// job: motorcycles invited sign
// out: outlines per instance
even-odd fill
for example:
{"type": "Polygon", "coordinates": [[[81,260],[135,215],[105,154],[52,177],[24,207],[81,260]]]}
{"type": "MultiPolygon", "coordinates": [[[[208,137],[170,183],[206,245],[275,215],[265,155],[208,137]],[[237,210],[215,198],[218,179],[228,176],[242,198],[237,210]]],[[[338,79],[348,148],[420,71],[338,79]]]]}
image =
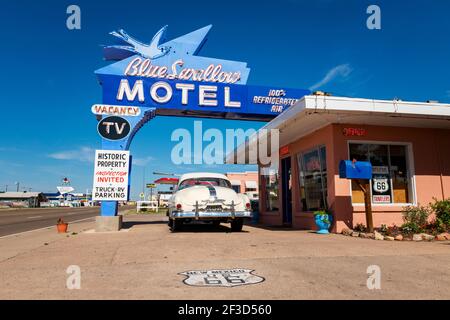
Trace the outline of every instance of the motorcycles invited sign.
{"type": "Polygon", "coordinates": [[[96,150],[95,157],[95,163],[93,189],[92,197],[94,201],[97,200],[101,201],[104,200],[128,201],[129,175],[129,151],[103,150],[96,150]]]}
{"type": "Polygon", "coordinates": [[[263,277],[252,274],[254,270],[250,269],[223,269],[207,270],[203,270],[185,271],[178,274],[186,276],[186,279],[183,280],[184,283],[191,286],[201,286],[205,287],[212,286],[231,287],[244,285],[255,284],[262,282],[265,280],[263,277]]]}

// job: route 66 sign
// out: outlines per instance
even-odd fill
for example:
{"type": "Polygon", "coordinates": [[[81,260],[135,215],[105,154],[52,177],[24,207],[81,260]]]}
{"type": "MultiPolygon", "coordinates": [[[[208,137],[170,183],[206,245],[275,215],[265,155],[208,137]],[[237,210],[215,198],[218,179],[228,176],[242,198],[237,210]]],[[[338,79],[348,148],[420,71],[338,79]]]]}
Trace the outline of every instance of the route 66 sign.
{"type": "Polygon", "coordinates": [[[377,204],[386,203],[391,203],[390,179],[389,170],[388,166],[380,166],[372,168],[374,173],[372,179],[372,202],[377,204]]]}
{"type": "Polygon", "coordinates": [[[201,270],[185,271],[178,274],[183,275],[187,277],[182,281],[186,284],[191,286],[214,287],[220,286],[221,287],[230,287],[253,284],[257,284],[266,280],[262,277],[252,274],[254,270],[248,269],[227,269],[223,270],[218,269],[214,270],[201,270]]]}
{"type": "Polygon", "coordinates": [[[389,183],[388,178],[374,178],[373,181],[373,190],[378,193],[384,193],[388,191],[389,191],[389,183]]]}

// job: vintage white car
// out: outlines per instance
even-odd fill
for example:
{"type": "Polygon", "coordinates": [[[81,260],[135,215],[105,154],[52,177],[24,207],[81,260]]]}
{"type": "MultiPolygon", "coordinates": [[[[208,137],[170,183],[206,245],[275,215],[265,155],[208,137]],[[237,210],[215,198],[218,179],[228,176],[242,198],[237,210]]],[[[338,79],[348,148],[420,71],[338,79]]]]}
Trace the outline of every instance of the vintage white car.
{"type": "Polygon", "coordinates": [[[172,232],[177,231],[181,228],[183,224],[195,221],[206,222],[210,222],[218,226],[222,222],[230,222],[232,231],[242,231],[243,218],[251,218],[251,205],[248,196],[244,194],[238,194],[234,191],[228,178],[224,174],[210,173],[189,173],[181,176],[175,191],[169,201],[168,207],[169,225],[172,232]]]}

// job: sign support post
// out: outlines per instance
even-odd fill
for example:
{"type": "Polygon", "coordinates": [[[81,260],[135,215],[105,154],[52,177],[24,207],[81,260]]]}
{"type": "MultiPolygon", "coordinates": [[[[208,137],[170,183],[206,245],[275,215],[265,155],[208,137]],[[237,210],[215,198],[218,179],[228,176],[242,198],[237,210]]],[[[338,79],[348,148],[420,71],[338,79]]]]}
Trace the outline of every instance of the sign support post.
{"type": "Polygon", "coordinates": [[[364,195],[365,210],[366,220],[366,224],[369,232],[372,233],[374,232],[372,212],[370,194],[370,188],[368,188],[364,187],[363,180],[357,179],[355,180],[358,186],[362,191],[364,195]]]}

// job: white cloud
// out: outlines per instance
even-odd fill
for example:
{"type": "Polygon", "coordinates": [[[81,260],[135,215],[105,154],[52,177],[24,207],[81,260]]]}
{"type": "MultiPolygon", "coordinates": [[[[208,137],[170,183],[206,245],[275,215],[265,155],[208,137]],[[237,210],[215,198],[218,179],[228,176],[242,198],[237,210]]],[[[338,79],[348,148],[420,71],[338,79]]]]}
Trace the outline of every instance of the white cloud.
{"type": "Polygon", "coordinates": [[[141,166],[145,166],[149,164],[154,158],[150,156],[143,158],[133,158],[133,160],[132,161],[134,165],[141,166]]]}
{"type": "Polygon", "coordinates": [[[313,85],[308,89],[313,90],[320,88],[333,80],[338,77],[347,78],[352,71],[352,69],[349,64],[341,64],[329,70],[323,79],[313,85]]]}
{"type": "Polygon", "coordinates": [[[94,161],[95,151],[93,148],[87,147],[80,147],[79,149],[73,150],[69,150],[53,153],[48,155],[48,157],[59,160],[77,160],[83,162],[92,162],[94,161]]]}

